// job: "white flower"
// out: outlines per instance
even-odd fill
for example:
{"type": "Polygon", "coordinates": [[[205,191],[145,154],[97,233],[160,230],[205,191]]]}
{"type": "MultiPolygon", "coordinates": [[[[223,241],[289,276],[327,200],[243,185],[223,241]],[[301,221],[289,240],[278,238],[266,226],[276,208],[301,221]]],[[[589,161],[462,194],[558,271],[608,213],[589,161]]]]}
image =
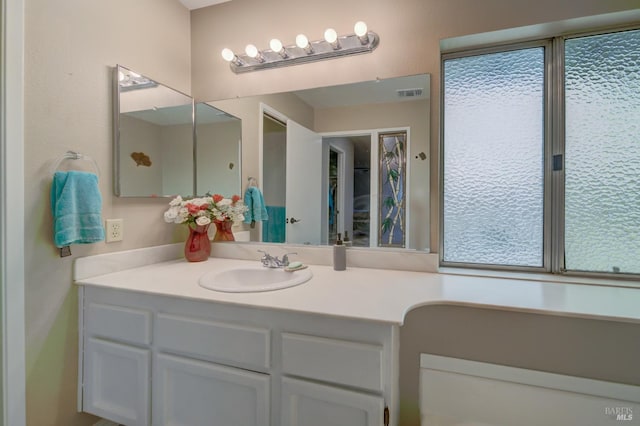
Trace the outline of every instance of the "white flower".
{"type": "Polygon", "coordinates": [[[207,225],[211,223],[211,221],[208,217],[204,216],[200,216],[195,221],[197,225],[203,226],[207,225]]]}
{"type": "Polygon", "coordinates": [[[207,204],[211,201],[209,197],[204,197],[202,198],[195,198],[189,201],[192,204],[198,206],[206,205],[207,204]]]}
{"type": "Polygon", "coordinates": [[[235,220],[240,221],[244,221],[245,218],[243,214],[239,214],[235,220]]]}
{"type": "Polygon", "coordinates": [[[172,207],[176,207],[181,205],[183,201],[182,197],[178,195],[178,196],[173,199],[169,204],[172,207]]]}
{"type": "Polygon", "coordinates": [[[170,223],[175,221],[178,215],[178,209],[173,207],[172,207],[164,213],[164,221],[170,223]]]}
{"type": "Polygon", "coordinates": [[[188,209],[185,207],[181,207],[178,212],[178,214],[175,220],[175,223],[179,223],[178,224],[186,222],[188,220],[189,214],[188,209]]]}
{"type": "Polygon", "coordinates": [[[227,198],[225,198],[223,199],[217,203],[215,204],[220,207],[225,206],[229,206],[232,204],[232,200],[227,198]]]}

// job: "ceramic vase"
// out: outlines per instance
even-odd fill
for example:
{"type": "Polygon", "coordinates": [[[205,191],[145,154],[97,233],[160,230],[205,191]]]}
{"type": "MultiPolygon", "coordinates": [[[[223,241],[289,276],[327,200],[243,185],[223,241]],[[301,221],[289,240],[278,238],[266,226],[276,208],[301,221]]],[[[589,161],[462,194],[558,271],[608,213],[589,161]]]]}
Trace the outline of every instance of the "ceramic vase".
{"type": "Polygon", "coordinates": [[[186,259],[191,262],[205,261],[209,258],[211,251],[211,244],[208,235],[208,231],[209,225],[194,225],[189,225],[189,235],[185,244],[184,254],[186,259]]]}
{"type": "Polygon", "coordinates": [[[216,233],[212,241],[235,241],[235,239],[231,229],[233,224],[233,222],[229,220],[225,221],[213,221],[216,226],[216,233]]]}

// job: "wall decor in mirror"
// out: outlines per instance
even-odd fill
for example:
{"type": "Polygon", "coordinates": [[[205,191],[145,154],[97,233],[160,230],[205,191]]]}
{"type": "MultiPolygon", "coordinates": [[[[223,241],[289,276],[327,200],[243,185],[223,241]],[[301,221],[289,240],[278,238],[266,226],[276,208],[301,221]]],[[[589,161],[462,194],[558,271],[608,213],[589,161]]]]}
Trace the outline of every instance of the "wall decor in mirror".
{"type": "Polygon", "coordinates": [[[114,193],[120,197],[163,197],[203,195],[209,191],[230,196],[240,192],[241,148],[241,125],[240,120],[209,105],[199,103],[194,105],[192,97],[124,67],[119,65],[114,68],[114,193]]]}
{"type": "Polygon", "coordinates": [[[373,248],[381,247],[429,250],[429,121],[430,75],[417,75],[273,94],[208,102],[241,118],[243,127],[244,175],[258,177],[258,185],[263,193],[269,220],[263,221],[250,231],[252,241],[318,245],[333,244],[338,233],[347,234],[353,246],[373,248]]]}

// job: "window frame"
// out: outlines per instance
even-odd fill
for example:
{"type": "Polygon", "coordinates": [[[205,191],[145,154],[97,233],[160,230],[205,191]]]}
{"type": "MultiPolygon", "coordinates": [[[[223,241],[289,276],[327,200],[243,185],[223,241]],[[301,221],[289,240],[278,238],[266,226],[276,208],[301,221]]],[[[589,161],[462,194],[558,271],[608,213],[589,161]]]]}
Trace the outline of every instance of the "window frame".
{"type": "Polygon", "coordinates": [[[445,267],[502,271],[546,273],[570,276],[638,280],[640,274],[567,270],[564,255],[565,233],[565,108],[564,78],[565,74],[565,41],[571,39],[640,29],[640,25],[625,25],[594,30],[580,31],[548,37],[516,42],[508,42],[442,52],[440,60],[440,87],[439,180],[439,266],[445,267]],[[544,152],[543,204],[543,250],[541,267],[473,263],[445,261],[444,256],[444,240],[445,220],[444,216],[445,146],[445,60],[525,49],[533,47],[544,47],[544,53],[544,124],[544,152]],[[562,170],[553,171],[553,159],[555,155],[562,155],[562,170]]]}

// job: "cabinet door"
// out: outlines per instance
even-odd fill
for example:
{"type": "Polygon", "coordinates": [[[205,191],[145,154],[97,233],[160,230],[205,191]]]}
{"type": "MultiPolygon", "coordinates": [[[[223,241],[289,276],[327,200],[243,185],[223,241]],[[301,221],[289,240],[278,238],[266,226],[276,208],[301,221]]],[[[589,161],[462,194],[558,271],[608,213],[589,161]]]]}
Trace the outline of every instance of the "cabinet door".
{"type": "Polygon", "coordinates": [[[162,354],[157,356],[154,371],[153,398],[153,424],[158,426],[162,425],[199,426],[205,425],[216,426],[268,426],[270,414],[269,407],[269,396],[270,380],[268,375],[185,358],[162,354]]]}
{"type": "Polygon", "coordinates": [[[379,426],[383,424],[384,402],[382,397],[334,387],[288,378],[282,378],[282,426],[379,426]]]}
{"type": "Polygon", "coordinates": [[[150,354],[149,350],[92,338],[86,339],[84,358],[83,411],[129,426],[145,426],[149,424],[149,408],[150,354]]]}

